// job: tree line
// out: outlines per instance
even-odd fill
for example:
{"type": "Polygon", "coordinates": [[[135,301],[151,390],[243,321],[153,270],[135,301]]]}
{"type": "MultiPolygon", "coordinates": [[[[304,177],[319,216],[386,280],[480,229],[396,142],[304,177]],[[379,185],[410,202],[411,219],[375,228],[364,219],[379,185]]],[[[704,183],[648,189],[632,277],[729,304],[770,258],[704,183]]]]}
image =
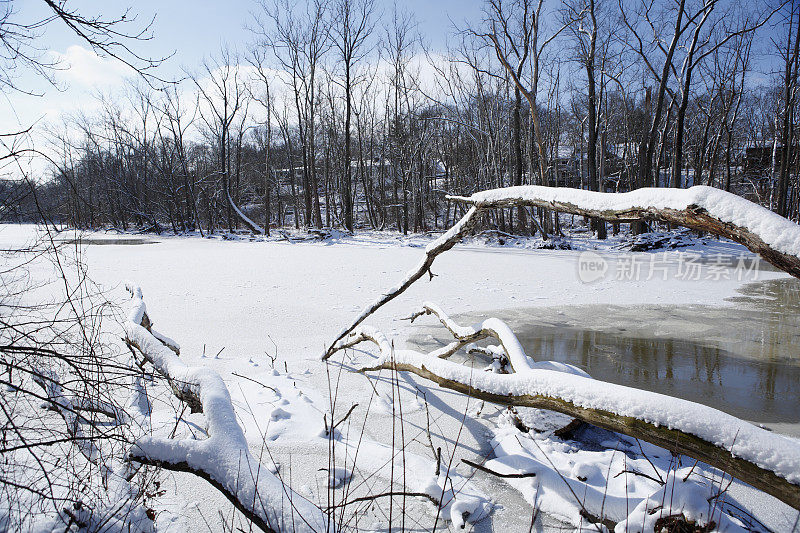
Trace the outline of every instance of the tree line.
{"type": "MultiPolygon", "coordinates": [[[[0,217],[24,217],[33,201],[48,218],[71,226],[204,233],[245,229],[258,233],[282,226],[392,229],[406,233],[446,228],[464,213],[444,199],[445,194],[467,195],[481,189],[529,184],[624,192],[642,187],[712,186],[741,194],[797,221],[800,214],[797,91],[800,60],[800,2],[742,3],[731,0],[485,0],[482,20],[452,28],[447,50],[430,50],[411,14],[367,0],[261,0],[246,26],[250,44],[243,50],[222,49],[176,83],[133,80],[122,94],[98,96],[98,112],[69,117],[48,130],[51,173],[31,190],[8,181],[1,190],[0,217]]],[[[523,234],[559,235],[561,221],[546,209],[494,209],[488,223],[502,231],[523,234]]],[[[605,222],[591,221],[599,237],[606,236],[605,222]]]]}

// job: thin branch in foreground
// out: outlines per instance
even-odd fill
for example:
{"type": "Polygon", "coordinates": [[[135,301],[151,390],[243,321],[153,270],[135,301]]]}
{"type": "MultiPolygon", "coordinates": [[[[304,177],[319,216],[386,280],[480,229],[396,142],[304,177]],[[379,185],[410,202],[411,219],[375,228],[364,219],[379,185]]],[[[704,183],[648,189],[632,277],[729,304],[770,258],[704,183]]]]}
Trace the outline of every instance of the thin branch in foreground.
{"type": "Polygon", "coordinates": [[[518,479],[536,477],[536,472],[518,473],[501,473],[473,461],[465,459],[461,459],[461,461],[469,466],[481,471],[500,478],[518,479]]]}

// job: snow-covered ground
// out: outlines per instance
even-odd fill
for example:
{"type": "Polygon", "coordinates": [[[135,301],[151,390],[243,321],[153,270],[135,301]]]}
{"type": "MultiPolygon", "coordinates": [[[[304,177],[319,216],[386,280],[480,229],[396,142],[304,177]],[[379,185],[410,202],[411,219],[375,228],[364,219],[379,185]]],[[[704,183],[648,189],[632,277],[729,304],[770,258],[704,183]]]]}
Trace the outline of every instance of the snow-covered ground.
{"type": "MultiPolygon", "coordinates": [[[[346,370],[358,352],[335,356],[327,366],[318,360],[328,344],[361,309],[418,262],[431,236],[400,237],[394,234],[367,233],[312,242],[160,236],[81,235],[81,243],[67,245],[80,250],[92,280],[104,287],[109,297],[125,307],[124,279],[140,284],[154,327],[181,343],[181,356],[190,365],[206,366],[219,372],[228,386],[252,453],[273,464],[296,491],[325,505],[367,493],[386,491],[388,475],[410,492],[440,494],[443,489],[462,493],[441,518],[427,501],[413,498],[364,507],[357,524],[361,529],[386,529],[391,511],[394,527],[399,527],[399,505],[407,505],[405,529],[427,530],[467,511],[486,518],[468,526],[477,531],[528,531],[532,503],[570,523],[581,508],[562,486],[559,473],[573,472],[571,487],[588,501],[607,488],[630,498],[608,500],[623,517],[658,488],[647,479],[614,478],[613,486],[604,479],[601,465],[617,461],[619,470],[647,470],[649,462],[624,449],[616,454],[613,434],[586,435],[597,446],[582,451],[557,439],[521,440],[503,409],[470,400],[409,375],[368,377],[346,370]],[[496,470],[534,463],[552,468],[551,476],[503,481],[460,463],[462,458],[480,462],[495,455],[496,470]],[[359,405],[338,429],[342,434],[339,462],[330,470],[326,425],[340,421],[355,403],[359,405]],[[441,447],[442,463],[439,476],[434,476],[436,447],[441,447]],[[401,442],[409,444],[402,455],[396,452],[401,442]],[[557,464],[545,465],[549,452],[557,464]]],[[[540,250],[518,243],[477,238],[442,255],[433,266],[434,279],[423,279],[368,320],[402,347],[425,326],[401,320],[423,301],[433,301],[450,313],[491,316],[492,311],[580,305],[638,306],[643,304],[732,306],[730,299],[746,282],[789,277],[773,270],[748,270],[754,257],[739,245],[708,239],[680,251],[635,253],[619,250],[619,238],[602,244],[575,236],[570,243],[573,250],[540,250]]],[[[183,474],[168,477],[156,524],[186,531],[218,530],[221,517],[232,517],[231,506],[205,482],[183,474]]],[[[791,528],[798,513],[773,499],[736,483],[728,490],[733,497],[776,531],[791,528]]],[[[34,235],[32,226],[0,226],[0,249],[13,248],[34,235]]],[[[653,467],[670,485],[679,483],[692,461],[670,471],[668,456],[653,467]]],[[[48,265],[33,266],[34,276],[48,277],[48,265]]],[[[191,415],[184,431],[191,431],[190,423],[202,426],[202,415],[191,415]]],[[[559,527],[560,522],[544,517],[546,527],[559,527]]],[[[71,242],[76,235],[64,234],[58,237],[71,242]]],[[[723,486],[719,478],[707,488],[723,486]]]]}

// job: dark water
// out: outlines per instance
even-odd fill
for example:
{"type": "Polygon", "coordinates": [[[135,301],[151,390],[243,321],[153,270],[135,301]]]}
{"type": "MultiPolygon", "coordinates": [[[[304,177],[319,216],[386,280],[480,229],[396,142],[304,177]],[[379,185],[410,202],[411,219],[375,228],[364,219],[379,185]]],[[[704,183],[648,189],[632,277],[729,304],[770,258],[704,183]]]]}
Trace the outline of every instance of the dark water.
{"type": "MultiPolygon", "coordinates": [[[[734,307],[680,306],[578,306],[542,309],[524,309],[493,312],[492,315],[505,320],[518,336],[528,354],[537,360],[557,360],[577,365],[597,379],[676,396],[712,406],[742,418],[765,423],[800,424],[800,279],[779,279],[746,285],[740,295],[731,299],[734,307]]],[[[434,328],[426,330],[419,343],[424,349],[448,338],[434,328]]],[[[466,323],[476,322],[489,315],[465,315],[457,318],[466,323]]]]}

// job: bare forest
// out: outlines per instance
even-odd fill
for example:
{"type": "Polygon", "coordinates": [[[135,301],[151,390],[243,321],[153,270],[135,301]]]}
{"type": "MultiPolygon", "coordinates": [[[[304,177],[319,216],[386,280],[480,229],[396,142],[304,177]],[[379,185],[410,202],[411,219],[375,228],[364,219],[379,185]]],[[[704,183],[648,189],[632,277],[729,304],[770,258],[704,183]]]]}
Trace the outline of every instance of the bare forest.
{"type": "MultiPolygon", "coordinates": [[[[797,109],[799,8],[792,3],[740,2],[487,1],[482,20],[449,28],[448,49],[431,49],[417,29],[413,14],[369,0],[314,0],[305,4],[266,0],[255,6],[236,47],[228,46],[185,71],[181,81],[167,83],[146,71],[118,94],[99,94],[98,110],[46,125],[46,146],[35,147],[50,159],[45,175],[4,182],[3,220],[30,220],[40,216],[29,193],[33,179],[41,210],[49,220],[81,228],[210,233],[243,230],[268,234],[273,227],[384,229],[409,233],[448,228],[460,215],[442,196],[524,184],[571,187],[618,193],[644,187],[713,186],[739,194],[794,220],[798,217],[797,109]]],[[[559,223],[543,209],[533,213],[510,209],[493,211],[490,224],[501,231],[518,234],[560,235],[559,223]]],[[[14,152],[13,132],[4,132],[8,155],[14,152]]]]}

